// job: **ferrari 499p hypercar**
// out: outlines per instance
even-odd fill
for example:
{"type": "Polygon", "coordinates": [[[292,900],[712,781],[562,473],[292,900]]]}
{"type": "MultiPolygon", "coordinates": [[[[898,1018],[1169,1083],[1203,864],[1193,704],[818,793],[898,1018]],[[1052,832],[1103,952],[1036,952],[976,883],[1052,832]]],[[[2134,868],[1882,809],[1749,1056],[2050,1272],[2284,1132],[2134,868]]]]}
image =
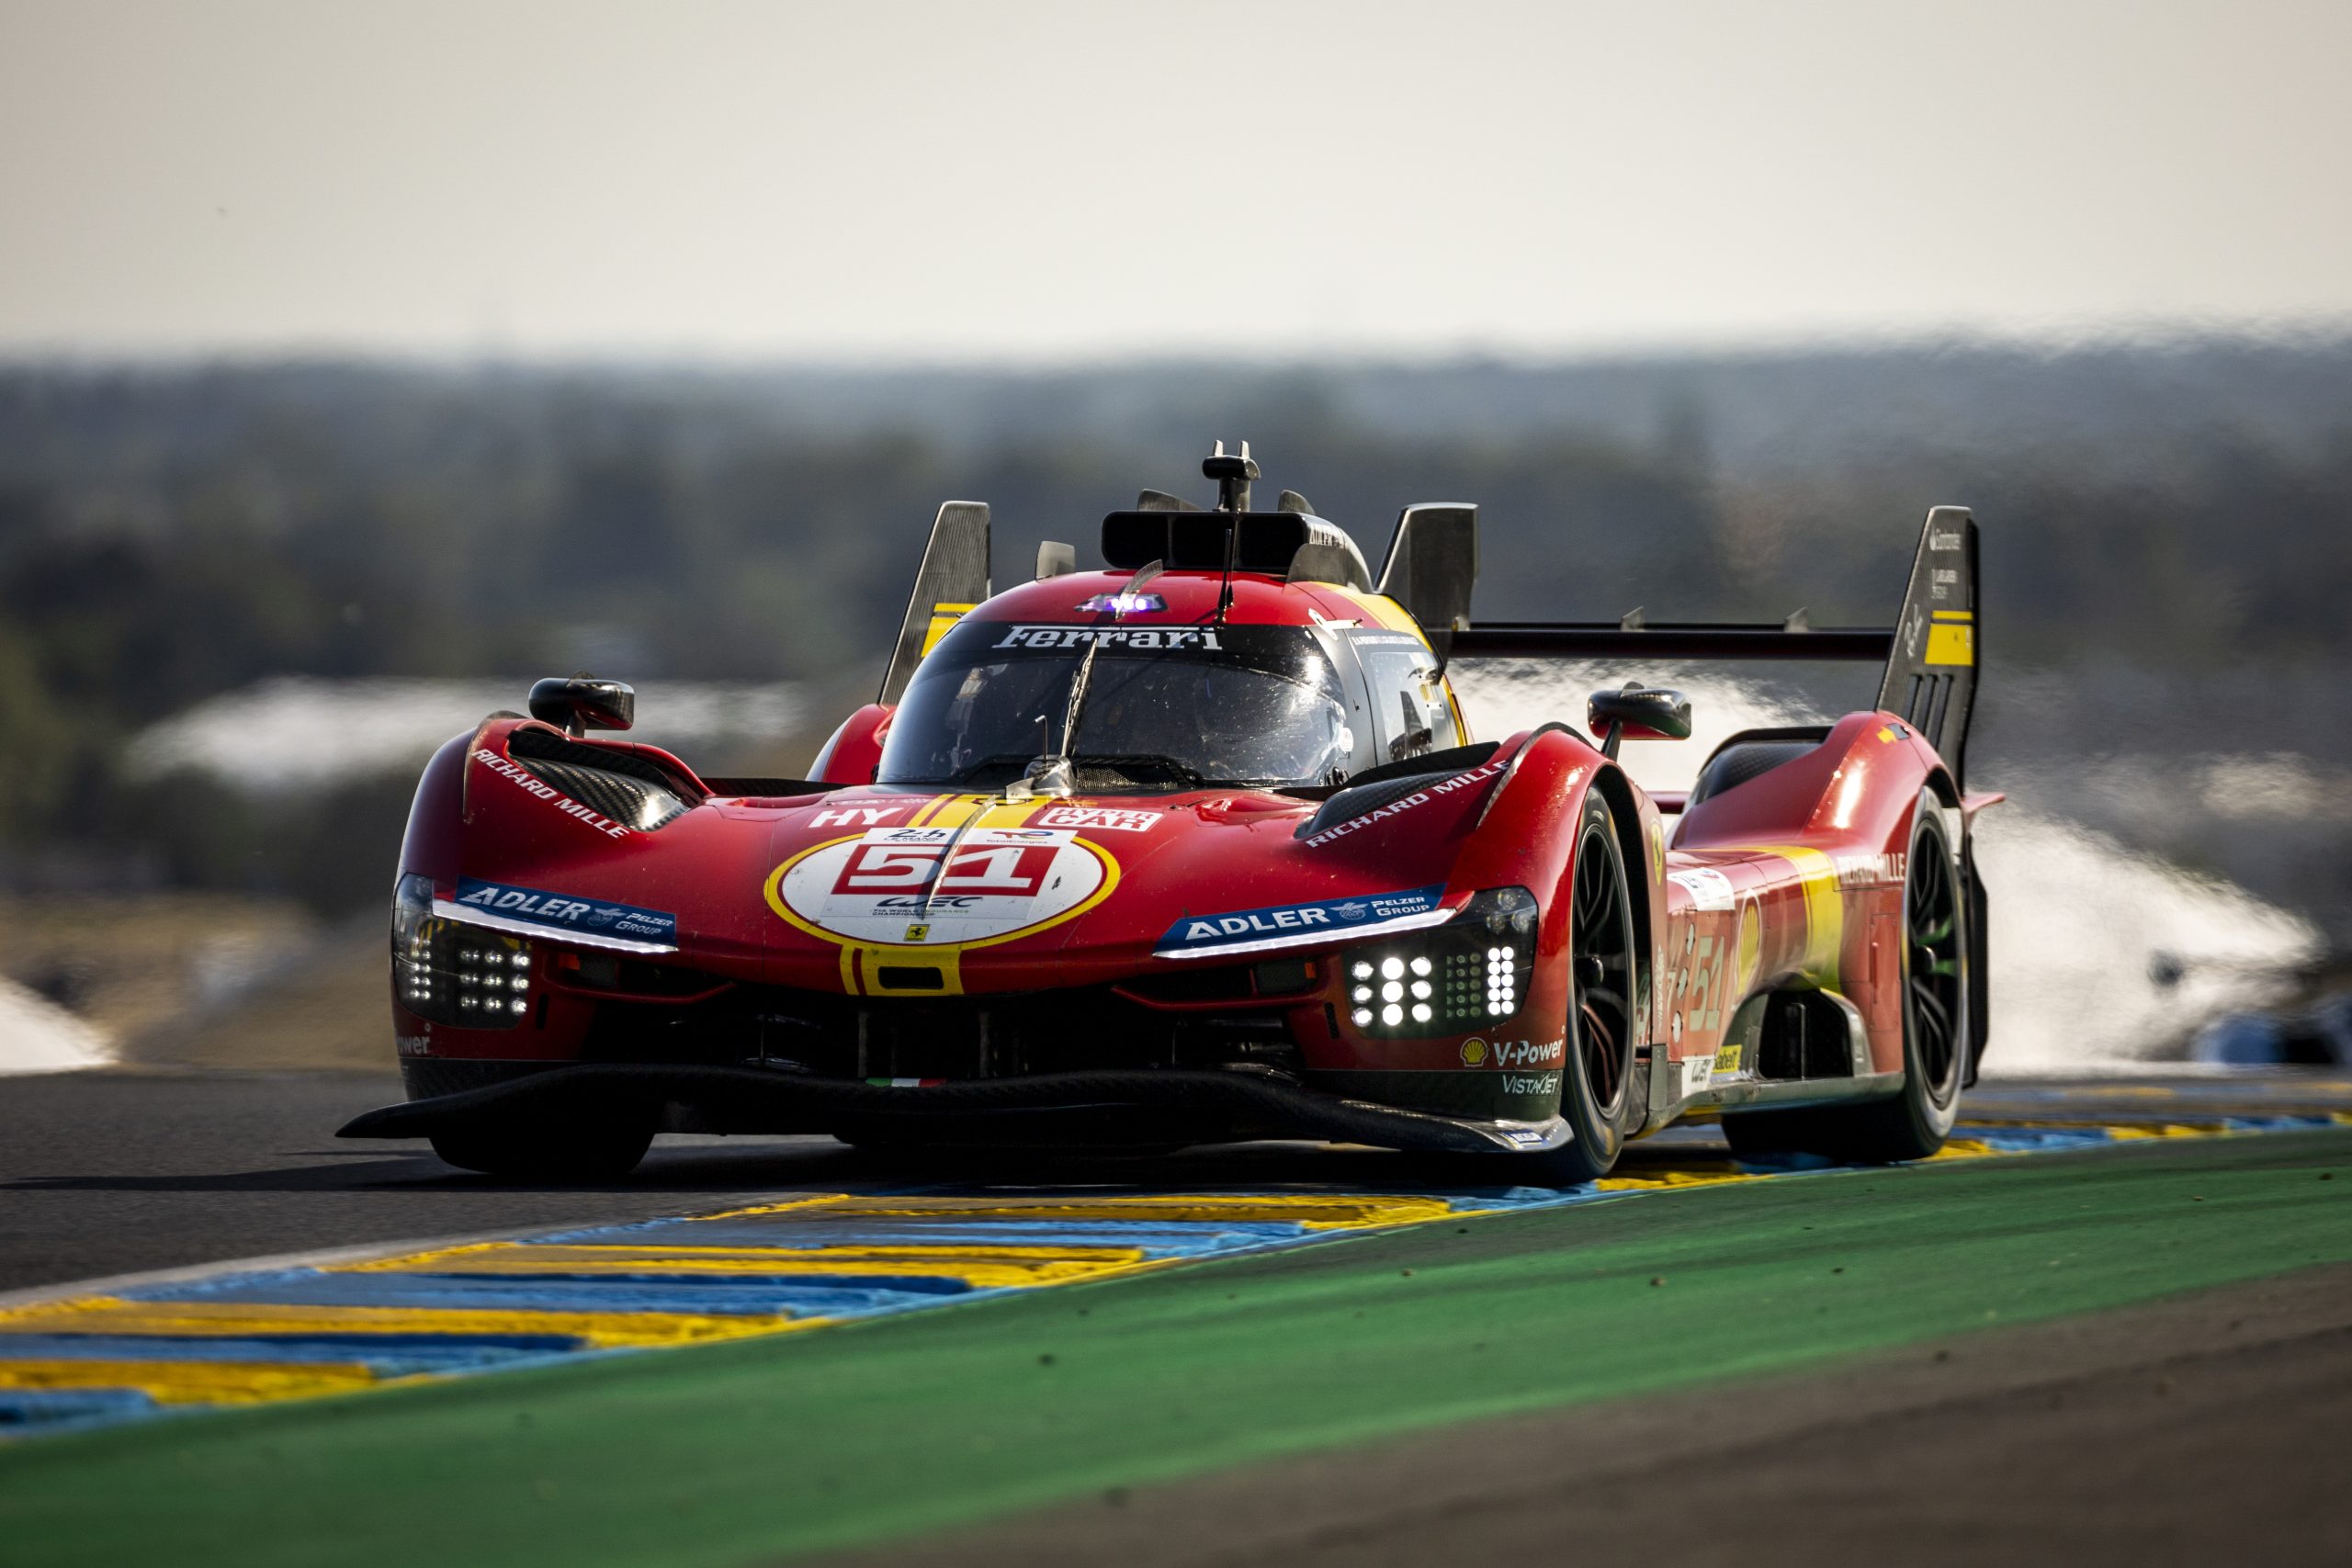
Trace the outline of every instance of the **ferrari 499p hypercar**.
{"type": "Polygon", "coordinates": [[[1976,525],[1962,508],[1929,511],[1894,626],[1473,623],[1476,509],[1453,503],[1405,509],[1376,578],[1351,539],[1292,491],[1254,511],[1255,462],[1219,448],[1203,466],[1219,498],[1205,507],[1156,491],[1102,524],[1102,570],[1079,571],[1069,546],[1044,546],[1034,579],[993,591],[987,506],[951,501],[939,511],[879,699],[842,721],[803,779],[707,776],[668,751],[592,734],[630,728],[635,694],[616,681],[553,680],[438,750],[416,791],[392,902],[390,1003],[408,1101],[361,1115],[345,1136],[428,1139],[444,1160],[479,1172],[605,1177],[633,1168],[658,1132],[819,1133],[890,1147],[1110,1149],[1279,1137],[1515,1156],[1531,1180],[1569,1183],[1608,1172],[1627,1140],[1690,1117],[1718,1118],[1734,1148],[1891,1162],[1939,1148],[1984,1047],[1985,899],[1975,869],[1962,766],[1977,662],[1976,525]],[[1689,703],[1638,680],[1648,662],[1752,659],[1883,662],[1876,705],[1826,727],[1747,731],[1717,747],[1686,795],[1645,792],[1618,764],[1622,741],[1690,736],[1689,703]],[[1478,741],[1447,679],[1453,660],[1600,660],[1629,676],[1591,695],[1582,730],[1562,722],[1478,741]]]}

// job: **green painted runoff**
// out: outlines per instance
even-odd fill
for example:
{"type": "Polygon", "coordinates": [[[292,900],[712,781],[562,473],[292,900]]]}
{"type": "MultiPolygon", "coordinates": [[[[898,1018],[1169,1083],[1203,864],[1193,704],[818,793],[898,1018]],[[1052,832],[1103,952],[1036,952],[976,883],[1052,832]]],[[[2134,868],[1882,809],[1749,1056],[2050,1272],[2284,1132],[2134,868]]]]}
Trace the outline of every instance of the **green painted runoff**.
{"type": "Polygon", "coordinates": [[[1682,1190],[1577,1208],[1467,1220],[767,1340],[617,1357],[379,1393],[151,1423],[0,1449],[0,1541],[11,1568],[165,1560],[177,1564],[467,1564],[560,1560],[577,1568],[733,1568],[810,1551],[872,1543],[1084,1495],[1481,1417],[1774,1371],[1968,1330],[2109,1308],[2352,1257],[2352,1130],[2127,1145],[2085,1155],[1979,1160],[1682,1190]]]}

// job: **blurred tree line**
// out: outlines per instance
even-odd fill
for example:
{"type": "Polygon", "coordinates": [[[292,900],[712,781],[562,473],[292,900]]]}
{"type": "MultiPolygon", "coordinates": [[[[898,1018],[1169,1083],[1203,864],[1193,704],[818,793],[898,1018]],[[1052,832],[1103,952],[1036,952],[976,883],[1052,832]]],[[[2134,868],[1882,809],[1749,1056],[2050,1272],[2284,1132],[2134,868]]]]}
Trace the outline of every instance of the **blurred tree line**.
{"type": "Polygon", "coordinates": [[[626,678],[830,679],[880,669],[933,510],[951,495],[994,505],[999,585],[1025,574],[1039,538],[1067,539],[1091,559],[1097,519],[1147,484],[1209,498],[1196,464],[1212,437],[1250,440],[1273,489],[1300,489],[1379,559],[1398,506],[1416,500],[1472,499],[1483,505],[1481,614],[1491,618],[1775,617],[1805,604],[1820,625],[1888,617],[1927,503],[1968,502],[1985,524],[1988,645],[2013,667],[2198,671],[2341,661],[2340,589],[2352,576],[2352,423],[2286,446],[2220,420],[2200,434],[2103,438],[2098,452],[2017,439],[1987,451],[1929,430],[1871,453],[1793,450],[1726,468],[1712,457],[1705,378],[1679,375],[1657,397],[1648,435],[1462,415],[1420,432],[1364,417],[1349,372],[1186,370],[1157,401],[1149,368],[1098,375],[1084,422],[1057,421],[1072,389],[1051,376],[966,378],[1006,439],[971,440],[911,396],[903,417],[868,383],[855,420],[811,417],[812,387],[768,376],[295,365],[164,370],[24,366],[0,375],[0,880],[130,880],[291,891],[329,910],[379,897],[410,780],[352,784],[320,798],[254,802],[203,779],[134,782],[121,765],[125,740],[153,721],[268,675],[513,675],[518,682],[601,657],[599,671],[626,678]],[[1106,386],[1134,402],[1132,419],[1103,412],[1106,386]]]}

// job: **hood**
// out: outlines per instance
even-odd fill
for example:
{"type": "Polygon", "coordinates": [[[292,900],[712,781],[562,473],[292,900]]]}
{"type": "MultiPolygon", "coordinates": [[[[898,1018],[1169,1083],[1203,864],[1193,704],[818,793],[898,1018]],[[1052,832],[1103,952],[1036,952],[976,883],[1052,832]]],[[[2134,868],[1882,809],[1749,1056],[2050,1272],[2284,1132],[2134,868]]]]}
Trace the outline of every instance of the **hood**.
{"type": "Polygon", "coordinates": [[[1352,786],[1321,803],[1268,792],[1229,790],[1008,802],[1000,796],[881,788],[846,790],[786,812],[775,824],[763,897],[776,923],[776,980],[876,989],[886,970],[922,978],[922,990],[1014,990],[1111,981],[1157,965],[1329,946],[1443,919],[1452,864],[1504,767],[1489,746],[1476,757],[1430,758],[1441,766],[1352,786]]]}

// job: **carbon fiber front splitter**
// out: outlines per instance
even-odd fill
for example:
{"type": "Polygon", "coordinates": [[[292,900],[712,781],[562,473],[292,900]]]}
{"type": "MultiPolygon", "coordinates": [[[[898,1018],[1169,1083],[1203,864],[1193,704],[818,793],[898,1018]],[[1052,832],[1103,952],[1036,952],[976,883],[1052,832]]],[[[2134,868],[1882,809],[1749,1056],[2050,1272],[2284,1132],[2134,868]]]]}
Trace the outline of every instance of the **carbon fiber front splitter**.
{"type": "Polygon", "coordinates": [[[584,1063],[558,1066],[368,1111],[341,1128],[340,1137],[403,1138],[556,1125],[578,1119],[640,1115],[669,1130],[735,1134],[834,1134],[854,1141],[1083,1149],[1283,1139],[1349,1142],[1405,1150],[1466,1153],[1528,1152],[1562,1145],[1570,1139],[1563,1122],[1520,1122],[1452,1118],[1319,1094],[1286,1082],[1243,1074],[1210,1071],[1105,1071],[956,1081],[923,1087],[890,1087],[749,1067],[584,1063]]]}

